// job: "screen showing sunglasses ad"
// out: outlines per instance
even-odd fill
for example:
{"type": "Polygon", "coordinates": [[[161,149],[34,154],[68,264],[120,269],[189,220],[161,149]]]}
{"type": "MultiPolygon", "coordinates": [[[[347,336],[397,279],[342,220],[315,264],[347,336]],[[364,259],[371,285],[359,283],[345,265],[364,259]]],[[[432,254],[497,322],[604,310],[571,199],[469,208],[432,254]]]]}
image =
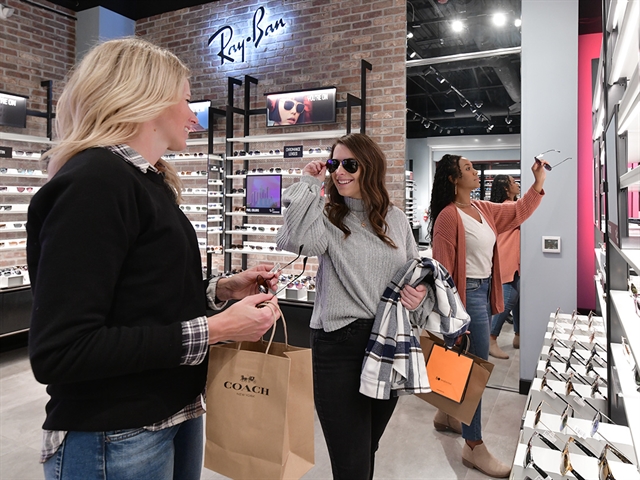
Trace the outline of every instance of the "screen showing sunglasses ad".
{"type": "Polygon", "coordinates": [[[249,214],[263,214],[280,215],[282,212],[281,195],[282,191],[282,179],[281,175],[247,175],[246,182],[246,212],[249,214]]]}
{"type": "Polygon", "coordinates": [[[266,94],[266,119],[267,127],[317,124],[326,123],[336,123],[336,87],[329,87],[320,89],[266,94]]]}
{"type": "Polygon", "coordinates": [[[343,169],[349,173],[354,174],[358,169],[358,163],[356,159],[350,158],[341,160],[335,159],[328,159],[326,163],[326,167],[329,173],[333,173],[342,165],[343,169]]]}

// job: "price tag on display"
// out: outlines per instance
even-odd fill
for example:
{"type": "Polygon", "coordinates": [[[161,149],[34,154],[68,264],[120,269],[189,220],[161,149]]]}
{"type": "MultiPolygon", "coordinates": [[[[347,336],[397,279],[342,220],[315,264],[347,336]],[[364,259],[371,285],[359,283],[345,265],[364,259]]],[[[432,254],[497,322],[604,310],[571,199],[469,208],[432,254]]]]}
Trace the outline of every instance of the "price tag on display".
{"type": "Polygon", "coordinates": [[[557,441],[557,438],[555,434],[549,430],[545,430],[543,433],[544,436],[549,440],[554,443],[557,441]]]}
{"type": "Polygon", "coordinates": [[[586,439],[588,434],[578,427],[573,427],[575,434],[581,438],[586,439]]]}

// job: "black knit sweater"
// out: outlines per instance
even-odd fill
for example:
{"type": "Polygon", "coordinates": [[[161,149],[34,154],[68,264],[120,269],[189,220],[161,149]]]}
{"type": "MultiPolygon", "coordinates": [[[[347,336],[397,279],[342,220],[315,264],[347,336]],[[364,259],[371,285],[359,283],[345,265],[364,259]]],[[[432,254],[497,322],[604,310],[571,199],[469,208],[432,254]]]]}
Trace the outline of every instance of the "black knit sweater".
{"type": "Polygon", "coordinates": [[[50,397],[44,428],[51,430],[101,431],[141,427],[166,419],[194,400],[204,389],[207,361],[197,366],[180,366],[182,351],[181,322],[205,315],[206,301],[203,289],[200,254],[194,229],[176,204],[161,175],[150,171],[144,173],[106,149],[94,148],[74,155],[33,198],[29,207],[27,255],[34,299],[29,338],[29,351],[32,368],[37,381],[47,384],[50,397]]]}

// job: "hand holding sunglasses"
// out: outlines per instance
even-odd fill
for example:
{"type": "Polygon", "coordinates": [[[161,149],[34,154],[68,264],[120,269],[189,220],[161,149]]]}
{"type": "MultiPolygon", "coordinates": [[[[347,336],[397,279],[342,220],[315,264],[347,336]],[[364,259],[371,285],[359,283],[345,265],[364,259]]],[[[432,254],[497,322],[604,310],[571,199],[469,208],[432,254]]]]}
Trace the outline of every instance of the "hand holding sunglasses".
{"type": "Polygon", "coordinates": [[[321,182],[325,180],[326,172],[326,165],[325,161],[319,160],[313,160],[304,167],[302,171],[303,175],[308,175],[316,178],[321,181],[321,182]]]}
{"type": "Polygon", "coordinates": [[[573,157],[568,157],[563,160],[560,162],[552,166],[547,161],[542,158],[543,155],[550,152],[555,152],[560,153],[560,150],[551,149],[534,156],[534,158],[535,162],[539,165],[543,166],[547,171],[550,171],[555,167],[571,159],[573,157]]]}

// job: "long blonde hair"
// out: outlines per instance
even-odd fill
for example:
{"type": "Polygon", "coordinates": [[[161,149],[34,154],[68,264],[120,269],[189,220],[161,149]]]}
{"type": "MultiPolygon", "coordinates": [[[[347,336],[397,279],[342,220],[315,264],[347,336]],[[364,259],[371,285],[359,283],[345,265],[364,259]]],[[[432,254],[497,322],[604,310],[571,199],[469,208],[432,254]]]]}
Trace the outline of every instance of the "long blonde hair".
{"type": "MultiPolygon", "coordinates": [[[[74,155],[89,148],[114,145],[125,143],[137,134],[141,123],[154,119],[168,107],[180,101],[181,86],[190,75],[189,69],[172,53],[140,38],[129,37],[105,42],[94,47],[72,71],[71,75],[57,104],[56,125],[59,143],[43,156],[49,159],[49,179],[74,155]]],[[[170,186],[179,202],[182,184],[173,165],[161,159],[154,165],[165,174],[165,182],[170,186]]]]}

